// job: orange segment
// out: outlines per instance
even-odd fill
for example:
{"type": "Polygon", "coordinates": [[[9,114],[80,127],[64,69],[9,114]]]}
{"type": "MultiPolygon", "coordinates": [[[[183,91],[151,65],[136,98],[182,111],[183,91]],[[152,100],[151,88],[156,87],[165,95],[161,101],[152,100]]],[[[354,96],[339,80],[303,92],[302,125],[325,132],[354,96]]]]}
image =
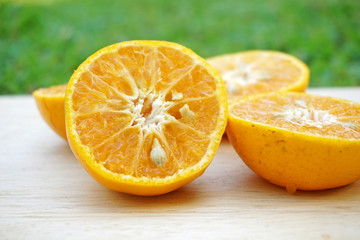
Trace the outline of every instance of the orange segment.
{"type": "Polygon", "coordinates": [[[309,69],[302,61],[290,55],[276,51],[258,50],[254,50],[219,56],[208,59],[209,63],[218,69],[226,85],[229,101],[231,102],[237,99],[250,95],[274,91],[305,91],[308,85],[309,79],[309,69]]]}
{"type": "Polygon", "coordinates": [[[185,47],[174,43],[158,41],[131,41],[112,45],[102,49],[88,58],[71,77],[66,94],[65,106],[66,110],[66,121],[69,143],[75,155],[89,173],[102,184],[113,190],[140,195],[156,195],[171,191],[190,182],[203,172],[215,154],[225,128],[227,116],[227,104],[225,87],[219,74],[207,62],[185,47]]]}
{"type": "Polygon", "coordinates": [[[66,140],[67,139],[66,134],[65,123],[64,100],[65,96],[66,84],[62,85],[54,86],[47,88],[42,88],[37,90],[33,92],[33,96],[35,100],[40,113],[43,118],[48,125],[60,136],[66,140]]]}
{"type": "Polygon", "coordinates": [[[80,138],[83,143],[90,146],[95,146],[101,143],[104,138],[112,137],[120,131],[131,124],[132,118],[128,114],[108,111],[102,112],[97,112],[90,114],[79,114],[76,119],[76,132],[81,133],[80,138]]]}
{"type": "Polygon", "coordinates": [[[241,158],[252,170],[267,180],[280,186],[286,187],[289,192],[293,192],[297,189],[306,190],[317,190],[338,187],[354,182],[360,178],[360,104],[336,98],[319,96],[302,93],[279,92],[253,96],[242,99],[231,106],[227,130],[227,134],[231,142],[241,158]]]}

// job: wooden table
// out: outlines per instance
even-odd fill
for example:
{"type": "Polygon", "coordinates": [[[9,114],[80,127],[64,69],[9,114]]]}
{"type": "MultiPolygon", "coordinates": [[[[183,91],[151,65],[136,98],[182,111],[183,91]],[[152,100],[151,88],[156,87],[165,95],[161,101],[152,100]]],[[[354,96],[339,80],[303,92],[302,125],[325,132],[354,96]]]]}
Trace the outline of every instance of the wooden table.
{"type": "MultiPolygon", "coordinates": [[[[52,132],[41,118],[31,96],[1,96],[0,101],[0,142],[0,239],[132,239],[136,238],[155,239],[345,239],[360,239],[360,181],[338,189],[314,192],[297,192],[293,195],[289,194],[283,189],[267,183],[247,168],[237,155],[227,140],[223,140],[215,157],[206,172],[192,183],[174,192],[159,197],[140,197],[114,192],[103,187],[90,177],[75,159],[66,142],[52,132]]],[[[323,88],[309,90],[309,92],[340,97],[360,102],[360,88],[323,88]]]]}

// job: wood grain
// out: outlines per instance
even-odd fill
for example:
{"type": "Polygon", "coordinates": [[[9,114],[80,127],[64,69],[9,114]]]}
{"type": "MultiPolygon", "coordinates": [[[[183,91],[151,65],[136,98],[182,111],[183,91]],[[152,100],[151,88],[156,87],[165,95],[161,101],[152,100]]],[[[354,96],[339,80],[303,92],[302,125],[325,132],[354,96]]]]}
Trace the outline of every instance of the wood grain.
{"type": "MultiPolygon", "coordinates": [[[[56,135],[42,120],[31,96],[2,96],[0,100],[0,142],[0,239],[122,239],[126,238],[187,239],[272,239],[360,239],[360,181],[342,188],[315,192],[297,192],[293,195],[289,194],[283,189],[268,183],[258,177],[244,165],[227,140],[224,139],[212,163],[203,175],[190,184],[174,192],[159,197],[138,197],[114,192],[103,187],[88,175],[73,156],[66,142],[56,135]]],[[[341,97],[360,102],[360,88],[312,89],[308,92],[341,97]]]]}

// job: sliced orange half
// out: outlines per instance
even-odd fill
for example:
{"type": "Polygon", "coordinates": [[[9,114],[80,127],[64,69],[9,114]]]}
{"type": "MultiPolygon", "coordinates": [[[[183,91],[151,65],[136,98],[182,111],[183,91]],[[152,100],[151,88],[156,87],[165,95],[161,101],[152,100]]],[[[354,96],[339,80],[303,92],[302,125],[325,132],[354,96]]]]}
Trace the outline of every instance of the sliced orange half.
{"type": "Polygon", "coordinates": [[[241,158],[252,170],[265,179],[277,185],[286,187],[289,192],[293,192],[297,189],[306,190],[318,190],[338,187],[354,182],[360,178],[360,104],[336,98],[312,95],[304,93],[279,92],[248,97],[236,102],[230,109],[227,134],[232,144],[241,158]]]}
{"type": "Polygon", "coordinates": [[[183,186],[202,174],[212,159],[220,143],[227,122],[227,102],[225,86],[218,72],[200,57],[190,50],[178,44],[162,41],[130,41],[116,44],[103,48],[91,56],[79,66],[69,81],[65,99],[66,121],[68,140],[74,154],[91,176],[107,187],[117,191],[139,195],[156,195],[166,193],[183,186]]]}
{"type": "Polygon", "coordinates": [[[62,85],[54,86],[47,88],[41,88],[33,92],[33,96],[35,100],[40,113],[43,118],[48,125],[60,136],[66,140],[67,139],[66,134],[65,123],[64,100],[65,96],[66,84],[62,85]]]}
{"type": "Polygon", "coordinates": [[[265,50],[255,50],[251,51],[248,51],[224,55],[219,56],[208,59],[209,63],[218,69],[226,85],[229,102],[232,102],[240,98],[250,95],[275,91],[305,91],[309,82],[309,69],[302,61],[295,57],[281,52],[265,50]]]}

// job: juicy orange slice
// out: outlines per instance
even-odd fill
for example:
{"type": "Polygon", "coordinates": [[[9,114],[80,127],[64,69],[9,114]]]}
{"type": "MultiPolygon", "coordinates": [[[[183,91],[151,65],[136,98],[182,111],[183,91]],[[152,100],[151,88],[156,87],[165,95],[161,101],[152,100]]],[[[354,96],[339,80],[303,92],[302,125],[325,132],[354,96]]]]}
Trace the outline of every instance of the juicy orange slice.
{"type": "Polygon", "coordinates": [[[47,124],[60,136],[66,140],[67,139],[66,134],[65,123],[64,100],[65,96],[66,84],[62,85],[54,86],[47,88],[42,88],[37,90],[33,92],[33,96],[35,100],[41,115],[47,124]]]}
{"type": "Polygon", "coordinates": [[[230,103],[237,99],[250,95],[275,91],[305,91],[309,82],[309,69],[302,61],[290,55],[276,51],[258,50],[254,50],[252,51],[248,51],[218,56],[208,59],[209,63],[218,69],[226,85],[228,97],[230,103]]]}
{"type": "Polygon", "coordinates": [[[265,179],[277,185],[286,187],[289,192],[293,192],[297,189],[306,190],[316,190],[333,188],[349,184],[360,179],[360,104],[335,98],[312,95],[304,93],[278,92],[252,96],[238,101],[230,107],[229,120],[227,128],[227,134],[232,144],[241,158],[252,170],[265,179]]]}
{"type": "Polygon", "coordinates": [[[66,123],[69,144],[77,158],[91,175],[106,187],[117,191],[139,195],[157,195],[172,191],[188,183],[202,174],[212,159],[220,143],[227,121],[227,102],[225,86],[218,72],[204,60],[190,50],[178,44],[161,41],[130,41],[116,44],[103,48],[88,58],[75,72],[69,81],[65,99],[66,123]]]}

